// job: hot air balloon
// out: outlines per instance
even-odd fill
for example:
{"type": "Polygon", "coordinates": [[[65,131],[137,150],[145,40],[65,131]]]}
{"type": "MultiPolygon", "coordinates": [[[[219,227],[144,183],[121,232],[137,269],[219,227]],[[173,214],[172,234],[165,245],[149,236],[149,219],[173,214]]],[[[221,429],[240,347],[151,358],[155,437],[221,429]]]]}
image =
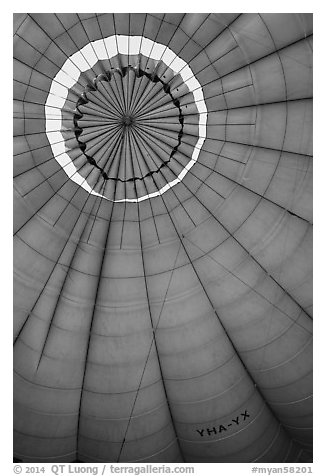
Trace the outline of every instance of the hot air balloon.
{"type": "Polygon", "coordinates": [[[308,462],[312,454],[312,15],[288,13],[86,14],[33,13],[14,16],[14,457],[22,462],[308,462]]]}

